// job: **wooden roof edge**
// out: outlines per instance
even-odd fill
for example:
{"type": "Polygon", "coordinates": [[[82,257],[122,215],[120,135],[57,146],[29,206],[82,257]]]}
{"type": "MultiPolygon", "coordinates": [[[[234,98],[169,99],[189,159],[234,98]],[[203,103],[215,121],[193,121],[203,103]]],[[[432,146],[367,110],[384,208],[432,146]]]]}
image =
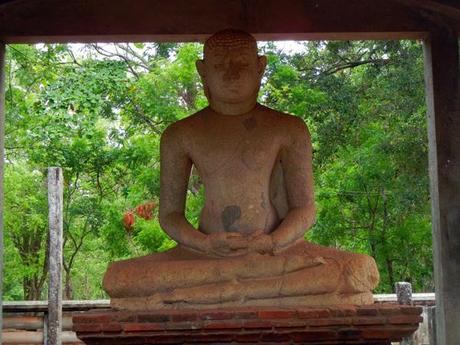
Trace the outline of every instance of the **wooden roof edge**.
{"type": "Polygon", "coordinates": [[[428,32],[447,25],[460,34],[460,9],[431,0],[381,0],[377,1],[347,0],[225,0],[202,0],[194,2],[187,0],[152,1],[148,0],[100,0],[96,1],[78,0],[14,0],[0,5],[0,39],[6,43],[111,42],[143,42],[147,41],[170,42],[184,42],[203,41],[209,34],[228,27],[233,27],[251,32],[260,40],[344,40],[377,39],[424,39],[428,32]]]}
{"type": "MultiPolygon", "coordinates": [[[[177,34],[173,35],[169,34],[162,35],[156,34],[134,34],[132,35],[80,35],[38,36],[14,36],[0,37],[0,41],[9,44],[59,43],[107,43],[130,42],[204,42],[210,34],[177,34]]],[[[428,36],[428,32],[369,32],[329,33],[255,33],[253,34],[258,41],[308,41],[331,40],[423,40],[428,36]]]]}
{"type": "Polygon", "coordinates": [[[455,6],[449,5],[444,4],[437,1],[427,0],[392,0],[392,1],[414,8],[421,9],[433,12],[446,17],[452,19],[456,21],[460,21],[460,8],[455,6]]]}

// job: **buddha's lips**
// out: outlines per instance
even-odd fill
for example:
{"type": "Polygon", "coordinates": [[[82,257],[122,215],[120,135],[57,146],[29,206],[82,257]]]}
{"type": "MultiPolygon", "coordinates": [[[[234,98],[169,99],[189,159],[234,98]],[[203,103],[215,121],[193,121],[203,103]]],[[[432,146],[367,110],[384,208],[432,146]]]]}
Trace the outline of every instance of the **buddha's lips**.
{"type": "Polygon", "coordinates": [[[240,85],[238,84],[231,84],[233,85],[228,85],[226,88],[226,90],[234,92],[236,92],[240,90],[240,85]]]}

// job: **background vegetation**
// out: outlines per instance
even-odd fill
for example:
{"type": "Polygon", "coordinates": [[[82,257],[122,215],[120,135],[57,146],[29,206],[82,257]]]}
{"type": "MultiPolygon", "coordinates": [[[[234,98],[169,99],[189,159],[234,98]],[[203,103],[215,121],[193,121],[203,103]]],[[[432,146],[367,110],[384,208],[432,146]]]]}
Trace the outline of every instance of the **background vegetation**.
{"type": "MultiPolygon", "coordinates": [[[[82,46],[60,45],[8,45],[6,104],[7,108],[5,191],[5,299],[43,299],[46,295],[47,221],[46,166],[63,166],[65,176],[64,255],[65,299],[106,298],[100,284],[107,264],[113,260],[167,249],[175,245],[160,229],[157,218],[159,187],[159,136],[169,124],[207,105],[194,64],[203,49],[199,44],[116,44],[82,46]]],[[[270,58],[260,95],[260,102],[276,109],[297,115],[307,122],[313,137],[316,198],[318,209],[317,223],[306,236],[314,242],[369,254],[376,258],[382,277],[378,292],[391,292],[395,281],[411,281],[416,292],[433,290],[430,215],[427,170],[427,146],[421,44],[409,41],[356,41],[352,42],[311,42],[299,44],[295,53],[286,53],[273,43],[265,43],[260,50],[270,58]]],[[[196,225],[203,200],[202,187],[198,176],[193,176],[190,183],[186,216],[196,225]]]]}

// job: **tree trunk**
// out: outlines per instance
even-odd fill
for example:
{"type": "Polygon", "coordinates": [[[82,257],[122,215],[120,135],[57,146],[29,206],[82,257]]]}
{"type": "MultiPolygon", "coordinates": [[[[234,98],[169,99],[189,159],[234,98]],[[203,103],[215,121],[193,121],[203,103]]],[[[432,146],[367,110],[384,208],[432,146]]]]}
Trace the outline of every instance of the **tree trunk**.
{"type": "Polygon", "coordinates": [[[388,279],[390,286],[390,287],[394,288],[394,279],[393,264],[392,260],[387,257],[386,259],[386,263],[388,274],[388,279]]]}
{"type": "Polygon", "coordinates": [[[41,286],[39,286],[34,278],[24,278],[23,281],[23,292],[24,300],[40,300],[41,298],[41,286]]]}
{"type": "Polygon", "coordinates": [[[70,270],[65,270],[65,280],[64,295],[64,299],[68,300],[72,300],[73,298],[73,290],[71,278],[71,274],[70,270]]]}

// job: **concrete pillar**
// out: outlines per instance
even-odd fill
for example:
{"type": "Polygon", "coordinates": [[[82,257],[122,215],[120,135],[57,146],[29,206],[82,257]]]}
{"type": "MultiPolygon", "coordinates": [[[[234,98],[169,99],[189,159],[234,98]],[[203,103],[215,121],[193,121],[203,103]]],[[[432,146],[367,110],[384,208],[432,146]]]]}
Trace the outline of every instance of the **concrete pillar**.
{"type": "Polygon", "coordinates": [[[48,298],[47,332],[46,337],[46,345],[62,345],[61,335],[62,325],[62,282],[63,238],[63,174],[61,168],[48,168],[48,194],[49,216],[49,275],[48,298]]]}

